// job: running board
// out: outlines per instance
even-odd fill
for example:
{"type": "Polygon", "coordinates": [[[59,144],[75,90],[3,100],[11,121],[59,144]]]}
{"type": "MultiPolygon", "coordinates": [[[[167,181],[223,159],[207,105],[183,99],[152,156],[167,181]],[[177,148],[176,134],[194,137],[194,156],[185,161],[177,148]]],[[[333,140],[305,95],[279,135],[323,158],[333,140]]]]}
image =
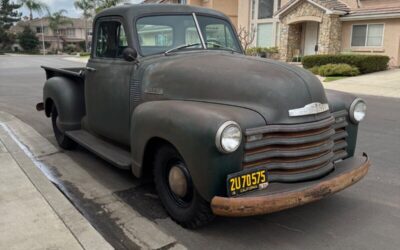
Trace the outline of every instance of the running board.
{"type": "Polygon", "coordinates": [[[131,157],[130,152],[114,145],[100,138],[95,136],[84,130],[76,130],[70,131],[65,132],[67,136],[85,148],[111,164],[119,168],[124,169],[130,169],[131,165],[131,157]]]}

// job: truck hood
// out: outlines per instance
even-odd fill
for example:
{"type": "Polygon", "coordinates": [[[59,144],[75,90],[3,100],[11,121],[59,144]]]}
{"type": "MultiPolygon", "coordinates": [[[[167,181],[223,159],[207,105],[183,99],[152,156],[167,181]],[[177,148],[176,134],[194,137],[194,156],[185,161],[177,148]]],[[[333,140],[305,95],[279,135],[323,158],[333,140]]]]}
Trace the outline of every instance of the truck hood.
{"type": "Polygon", "coordinates": [[[319,80],[309,72],[299,67],[275,61],[223,52],[204,52],[202,53],[183,53],[164,57],[147,64],[144,71],[142,80],[145,96],[153,100],[157,94],[161,99],[187,100],[208,102],[242,107],[258,112],[268,124],[285,124],[309,122],[327,117],[329,112],[316,115],[310,115],[299,117],[289,117],[288,110],[301,108],[308,104],[316,102],[323,103],[328,103],[323,87],[319,80]]]}

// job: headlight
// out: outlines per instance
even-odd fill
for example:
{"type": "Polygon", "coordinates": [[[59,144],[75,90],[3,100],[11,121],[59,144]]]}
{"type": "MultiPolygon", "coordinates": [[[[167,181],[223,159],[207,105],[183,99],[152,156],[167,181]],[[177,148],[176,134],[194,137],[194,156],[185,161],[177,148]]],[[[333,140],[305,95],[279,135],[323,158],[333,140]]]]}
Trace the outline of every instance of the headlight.
{"type": "Polygon", "coordinates": [[[362,121],[365,118],[367,109],[365,101],[360,98],[358,98],[354,100],[350,107],[350,118],[353,123],[358,123],[362,121]]]}
{"type": "Polygon", "coordinates": [[[216,145],[220,152],[225,153],[231,153],[237,150],[241,143],[242,138],[242,134],[240,126],[235,122],[231,121],[228,121],[221,125],[221,126],[218,130],[216,136],[216,145]]]}

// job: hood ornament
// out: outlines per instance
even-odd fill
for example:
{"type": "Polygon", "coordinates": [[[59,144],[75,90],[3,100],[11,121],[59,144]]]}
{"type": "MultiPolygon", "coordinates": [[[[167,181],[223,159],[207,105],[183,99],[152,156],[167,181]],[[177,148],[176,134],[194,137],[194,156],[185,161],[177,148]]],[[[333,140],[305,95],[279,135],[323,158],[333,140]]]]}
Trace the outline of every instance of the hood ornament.
{"type": "Polygon", "coordinates": [[[322,104],[318,102],[316,102],[308,104],[301,108],[289,110],[289,116],[291,117],[304,116],[309,115],[322,113],[329,110],[329,105],[326,103],[322,104]]]}

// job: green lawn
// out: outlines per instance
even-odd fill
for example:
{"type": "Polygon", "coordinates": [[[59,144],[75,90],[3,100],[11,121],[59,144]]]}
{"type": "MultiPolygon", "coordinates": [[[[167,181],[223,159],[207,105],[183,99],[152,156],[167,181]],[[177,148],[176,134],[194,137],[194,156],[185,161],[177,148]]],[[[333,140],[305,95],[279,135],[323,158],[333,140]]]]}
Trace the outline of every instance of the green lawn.
{"type": "Polygon", "coordinates": [[[346,78],[348,78],[348,76],[329,76],[331,77],[326,77],[324,81],[325,82],[330,82],[343,79],[346,78]]]}

